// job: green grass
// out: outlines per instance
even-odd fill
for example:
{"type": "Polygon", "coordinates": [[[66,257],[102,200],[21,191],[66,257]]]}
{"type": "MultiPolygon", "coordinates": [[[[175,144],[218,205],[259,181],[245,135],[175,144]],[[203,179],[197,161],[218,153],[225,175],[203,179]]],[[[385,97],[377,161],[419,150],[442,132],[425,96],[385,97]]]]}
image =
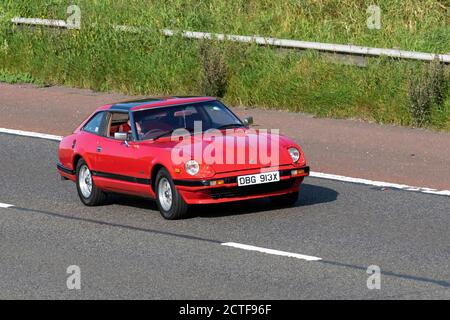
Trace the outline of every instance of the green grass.
{"type": "MultiPolygon", "coordinates": [[[[158,33],[159,28],[270,36],[292,39],[338,43],[348,43],[378,47],[393,47],[409,50],[443,53],[450,53],[450,30],[448,0],[377,1],[323,0],[310,1],[302,0],[272,0],[158,1],[128,1],[84,0],[75,2],[82,8],[82,31],[62,31],[39,28],[33,29],[12,27],[4,18],[0,25],[0,81],[13,82],[15,76],[24,83],[36,81],[106,91],[118,91],[129,94],[201,94],[201,67],[198,42],[177,37],[165,38],[158,33]],[[382,9],[382,30],[369,30],[366,25],[366,9],[369,4],[379,4],[382,9]],[[139,34],[130,34],[111,31],[111,24],[123,24],[147,27],[146,31],[139,34]]],[[[231,105],[253,106],[306,112],[323,117],[356,118],[383,123],[390,123],[409,126],[413,123],[408,110],[407,84],[410,73],[420,69],[423,62],[370,57],[365,68],[332,63],[325,57],[315,52],[282,51],[249,44],[221,43],[228,68],[228,89],[224,100],[231,105]]],[[[9,17],[15,16],[65,19],[67,1],[4,0],[0,6],[0,12],[9,17]]],[[[450,131],[450,93],[442,107],[434,107],[429,127],[450,131]]]]}
{"type": "Polygon", "coordinates": [[[29,83],[38,85],[42,85],[43,83],[39,80],[34,79],[31,75],[27,73],[15,72],[11,72],[7,70],[1,69],[0,70],[0,82],[2,82],[12,84],[22,84],[29,83]]]}

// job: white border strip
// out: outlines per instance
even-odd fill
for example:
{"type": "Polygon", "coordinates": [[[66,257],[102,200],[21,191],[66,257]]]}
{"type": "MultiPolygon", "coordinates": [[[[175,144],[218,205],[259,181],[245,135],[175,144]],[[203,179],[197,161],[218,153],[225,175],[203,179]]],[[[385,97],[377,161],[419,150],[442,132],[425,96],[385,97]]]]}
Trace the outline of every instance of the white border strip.
{"type": "Polygon", "coordinates": [[[322,260],[321,258],[312,256],[289,252],[270,249],[248,245],[237,243],[232,242],[229,242],[225,243],[221,243],[221,245],[236,248],[242,249],[244,250],[255,251],[268,254],[290,257],[300,259],[308,261],[317,261],[322,260]]]}
{"type": "Polygon", "coordinates": [[[61,141],[63,137],[54,135],[40,133],[25,131],[19,130],[15,130],[3,128],[0,128],[0,133],[4,133],[14,135],[29,137],[44,139],[48,140],[61,141]]]}
{"type": "Polygon", "coordinates": [[[0,208],[8,208],[15,207],[13,205],[2,203],[0,203],[0,208]]]}
{"type": "MultiPolygon", "coordinates": [[[[169,37],[178,34],[185,38],[192,39],[216,39],[219,41],[228,41],[248,43],[255,43],[261,45],[266,45],[286,48],[309,49],[321,51],[349,54],[356,54],[366,56],[385,56],[397,58],[430,61],[436,58],[445,63],[450,63],[450,54],[440,54],[410,51],[394,49],[366,47],[362,46],[339,44],[314,42],[266,37],[223,34],[189,31],[178,31],[167,29],[163,29],[159,31],[164,35],[169,37]]],[[[54,27],[79,29],[79,27],[71,27],[65,20],[56,20],[33,18],[14,17],[11,22],[16,24],[35,25],[54,27]]],[[[115,25],[113,30],[136,33],[146,29],[144,28],[131,26],[115,25]]]]}
{"type": "MultiPolygon", "coordinates": [[[[316,178],[340,181],[361,184],[389,188],[400,189],[406,191],[411,191],[430,194],[439,195],[450,196],[450,190],[439,190],[426,187],[409,186],[409,185],[391,183],[387,182],[377,181],[360,178],[356,178],[337,175],[312,171],[309,176],[316,178]]],[[[3,133],[28,137],[44,139],[48,140],[61,141],[63,137],[54,135],[33,132],[18,130],[8,129],[4,128],[0,128],[0,133],[3,133]]]]}
{"type": "Polygon", "coordinates": [[[399,189],[407,191],[412,191],[431,194],[439,195],[443,195],[450,196],[450,190],[440,190],[424,187],[419,187],[392,183],[379,181],[375,181],[366,179],[349,177],[338,175],[316,172],[310,172],[311,177],[347,182],[360,184],[369,185],[380,187],[391,188],[399,189]]]}

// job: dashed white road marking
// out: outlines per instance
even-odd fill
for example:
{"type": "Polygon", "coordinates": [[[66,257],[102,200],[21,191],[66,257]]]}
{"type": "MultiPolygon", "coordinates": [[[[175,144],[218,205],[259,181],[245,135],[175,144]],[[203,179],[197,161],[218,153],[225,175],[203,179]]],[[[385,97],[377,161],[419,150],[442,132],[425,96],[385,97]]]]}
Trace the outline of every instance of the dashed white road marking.
{"type": "Polygon", "coordinates": [[[321,260],[321,258],[312,256],[289,252],[270,249],[249,245],[231,242],[226,242],[228,243],[223,243],[220,245],[236,248],[242,249],[244,250],[255,251],[268,254],[283,256],[295,258],[310,261],[317,261],[321,260]]]}
{"type": "MultiPolygon", "coordinates": [[[[255,251],[263,253],[275,255],[295,258],[304,260],[309,261],[318,261],[322,258],[295,253],[289,252],[270,249],[248,245],[232,242],[225,242],[220,245],[231,247],[242,249],[244,250],[255,251]]],[[[13,208],[16,206],[0,202],[0,208],[13,208]]]]}
{"type": "MultiPolygon", "coordinates": [[[[309,176],[317,178],[340,181],[360,184],[381,187],[397,189],[408,191],[411,191],[429,194],[439,195],[450,196],[450,190],[439,190],[431,188],[425,187],[412,186],[387,182],[371,180],[367,179],[350,177],[332,174],[311,171],[309,176]]],[[[28,137],[31,137],[49,140],[61,141],[63,137],[54,135],[18,130],[8,129],[4,128],[0,128],[0,133],[3,133],[28,137]]]]}

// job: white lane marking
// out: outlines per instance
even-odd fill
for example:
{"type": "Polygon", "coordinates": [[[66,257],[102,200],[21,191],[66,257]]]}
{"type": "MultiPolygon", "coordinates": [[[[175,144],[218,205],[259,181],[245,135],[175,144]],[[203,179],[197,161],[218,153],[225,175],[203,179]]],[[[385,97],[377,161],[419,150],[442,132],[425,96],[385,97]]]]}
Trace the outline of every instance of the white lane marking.
{"type": "MultiPolygon", "coordinates": [[[[450,190],[439,190],[431,188],[425,187],[412,186],[401,184],[397,184],[388,182],[369,180],[370,179],[356,178],[331,174],[311,171],[309,176],[317,178],[340,181],[382,187],[398,189],[417,192],[430,194],[450,196],[450,190]]],[[[15,135],[38,138],[49,140],[61,141],[63,137],[54,135],[33,132],[0,128],[0,133],[5,133],[15,135]]]]}
{"type": "Polygon", "coordinates": [[[309,261],[317,261],[321,260],[321,258],[312,256],[289,252],[270,249],[248,245],[237,243],[232,242],[228,242],[226,243],[221,243],[221,245],[226,246],[242,249],[244,250],[255,251],[268,254],[283,256],[289,257],[306,260],[309,261]]]}
{"type": "Polygon", "coordinates": [[[39,138],[48,140],[61,141],[63,137],[54,135],[40,133],[25,131],[19,130],[15,130],[3,128],[0,128],[0,133],[4,133],[9,134],[21,136],[39,138]]]}
{"type": "Polygon", "coordinates": [[[442,195],[450,196],[450,190],[440,190],[424,187],[409,186],[409,185],[391,183],[387,182],[368,180],[369,179],[355,178],[349,177],[331,174],[316,172],[310,172],[310,176],[312,177],[324,179],[334,180],[348,182],[360,184],[369,185],[380,187],[392,188],[404,190],[408,191],[412,191],[431,194],[442,195]]]}
{"type": "Polygon", "coordinates": [[[2,203],[0,203],[0,208],[8,208],[15,207],[13,205],[2,203]]]}

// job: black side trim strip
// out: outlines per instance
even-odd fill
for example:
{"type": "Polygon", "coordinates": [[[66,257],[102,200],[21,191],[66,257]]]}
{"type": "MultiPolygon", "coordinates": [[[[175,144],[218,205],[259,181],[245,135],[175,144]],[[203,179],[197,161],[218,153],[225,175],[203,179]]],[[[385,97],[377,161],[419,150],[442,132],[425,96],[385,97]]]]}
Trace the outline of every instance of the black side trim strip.
{"type": "Polygon", "coordinates": [[[75,171],[69,169],[65,167],[58,163],[57,165],[57,169],[61,171],[66,174],[73,175],[75,175],[75,171]]]}
{"type": "Polygon", "coordinates": [[[92,175],[103,178],[104,178],[123,181],[130,182],[138,184],[151,185],[151,180],[149,179],[138,178],[129,176],[120,175],[109,173],[104,172],[92,171],[92,175]]]}
{"type": "MultiPolygon", "coordinates": [[[[210,181],[216,180],[220,180],[220,178],[216,178],[218,179],[206,180],[174,180],[174,184],[176,185],[183,186],[190,186],[195,187],[208,186],[210,185],[210,181]]],[[[280,172],[280,176],[290,176],[291,174],[291,170],[300,169],[306,170],[305,171],[305,173],[309,174],[310,170],[310,169],[307,165],[306,167],[287,169],[289,170],[281,170],[280,172]]],[[[237,176],[233,177],[229,177],[221,179],[225,180],[225,184],[236,183],[237,183],[237,176]]]]}

